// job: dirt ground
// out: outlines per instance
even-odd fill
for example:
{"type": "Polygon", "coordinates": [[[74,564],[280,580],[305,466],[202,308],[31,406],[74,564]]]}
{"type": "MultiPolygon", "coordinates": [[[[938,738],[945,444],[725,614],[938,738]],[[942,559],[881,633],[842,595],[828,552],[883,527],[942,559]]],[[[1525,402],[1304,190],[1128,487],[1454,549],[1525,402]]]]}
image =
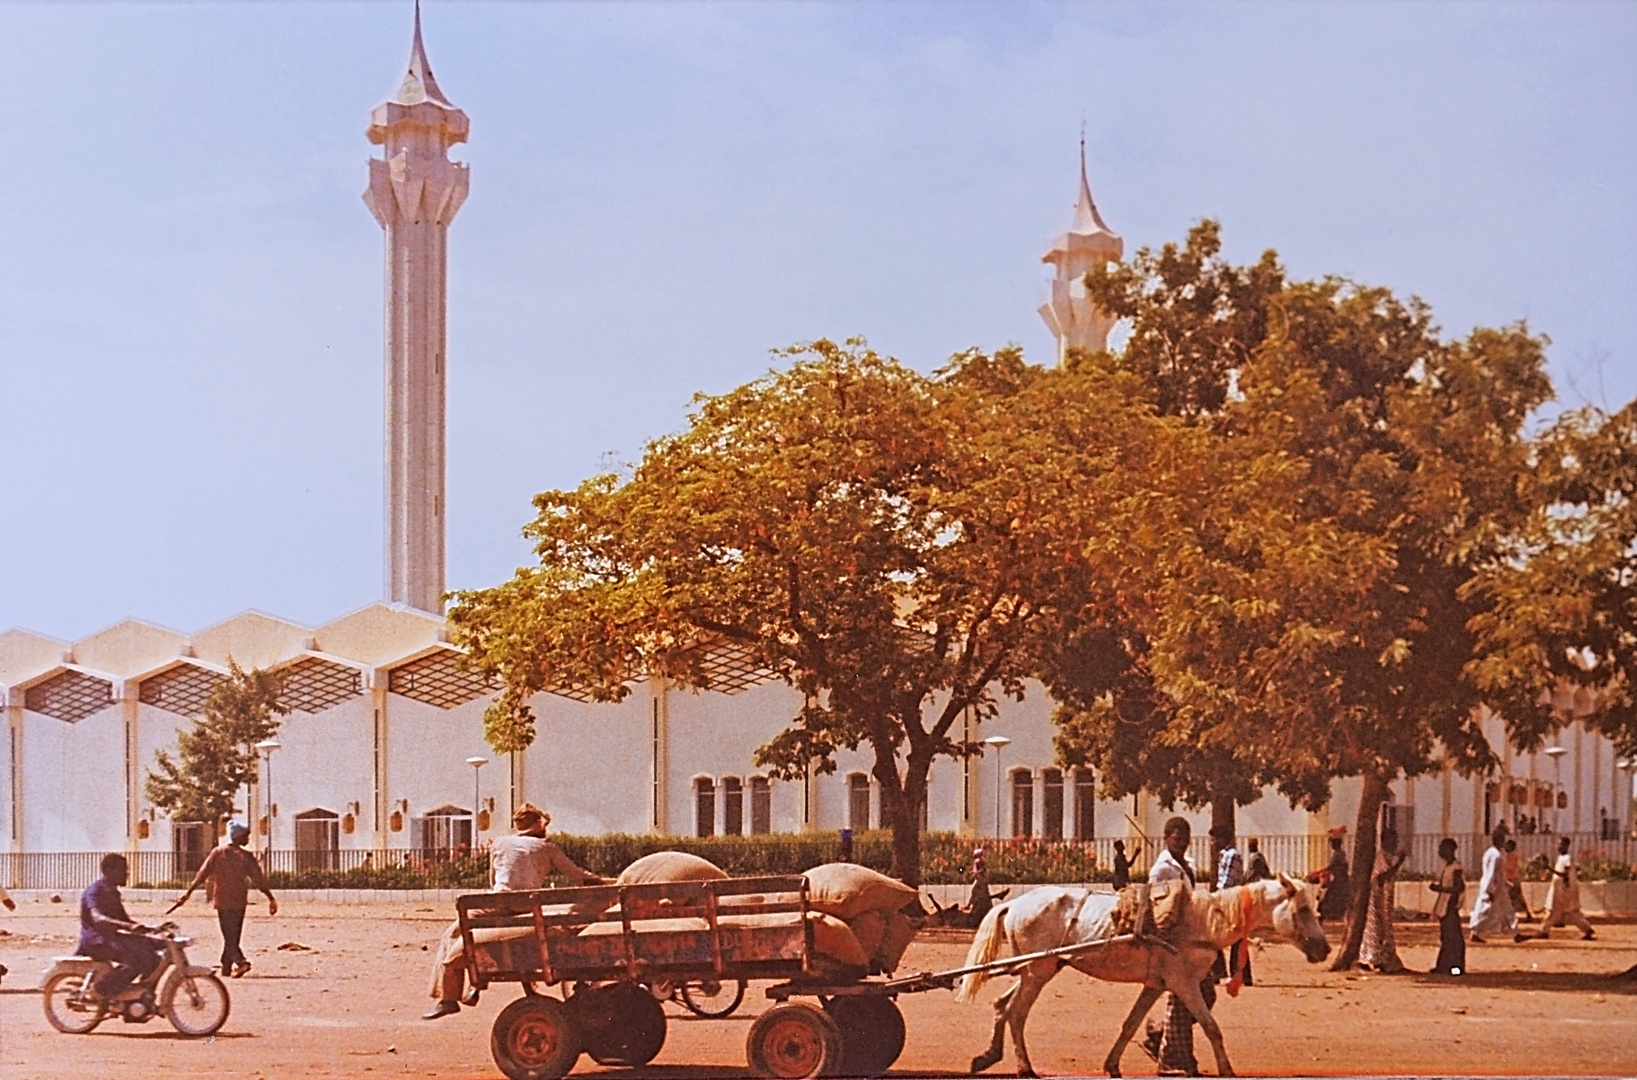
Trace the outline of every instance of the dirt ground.
{"type": "MultiPolygon", "coordinates": [[[[476,1008],[436,1022],[423,1022],[430,944],[449,919],[449,910],[415,905],[288,905],[275,920],[253,907],[244,936],[254,971],[232,982],[233,1012],[222,1033],[203,1042],[180,1039],[161,1018],[143,1026],[110,1021],[88,1036],[62,1036],[46,1026],[36,988],[52,956],[73,951],[74,905],[31,902],[0,920],[0,960],[12,970],[0,987],[0,1076],[19,1080],[226,1077],[502,1077],[489,1055],[489,1023],[516,992],[498,987],[476,1008]],[[313,951],[278,951],[288,941],[313,951]]],[[[1606,977],[1637,963],[1637,925],[1600,925],[1593,943],[1561,929],[1553,941],[1469,947],[1470,975],[1459,980],[1418,975],[1331,974],[1286,945],[1269,945],[1254,958],[1257,985],[1217,1005],[1234,1068],[1243,1075],[1474,1074],[1637,1075],[1637,984],[1606,977]]],[[[1033,1064],[1044,1075],[1097,1074],[1136,988],[1096,983],[1070,970],[1049,984],[1028,1025],[1033,1064]]],[[[767,1004],[754,984],[738,1014],[723,1021],[698,1021],[671,1005],[667,1043],[653,1065],[641,1070],[602,1068],[583,1057],[575,1073],[663,1079],[745,1075],[744,1040],[751,1018],[767,1004]]],[[[988,1041],[992,1013],[986,1004],[960,1005],[944,990],[901,997],[908,1028],[907,1046],[891,1076],[958,1076],[988,1041]]],[[[942,931],[913,945],[904,964],[909,971],[954,968],[965,958],[963,935],[942,931]]],[[[220,944],[211,912],[196,901],[181,913],[184,931],[195,934],[194,963],[213,963],[220,944]]],[[[1400,953],[1413,970],[1431,967],[1437,931],[1430,922],[1399,925],[1400,953]]],[[[1154,1075],[1153,1062],[1133,1046],[1123,1062],[1128,1076],[1154,1075]]],[[[157,923],[159,906],[132,904],[133,917],[157,923]]],[[[990,1075],[1014,1075],[1011,1049],[990,1075]]],[[[1208,1045],[1200,1038],[1201,1064],[1212,1073],[1208,1045]]],[[[985,990],[986,1002],[1008,984],[999,979],[985,990]]]]}

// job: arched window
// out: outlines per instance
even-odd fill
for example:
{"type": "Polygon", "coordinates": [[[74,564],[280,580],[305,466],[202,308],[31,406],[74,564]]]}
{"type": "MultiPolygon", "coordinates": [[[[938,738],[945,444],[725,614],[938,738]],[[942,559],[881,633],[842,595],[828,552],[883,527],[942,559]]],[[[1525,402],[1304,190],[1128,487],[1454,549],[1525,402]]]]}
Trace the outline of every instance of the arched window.
{"type": "Polygon", "coordinates": [[[742,781],[738,777],[728,776],[722,780],[723,798],[723,835],[740,836],[744,831],[744,801],[742,781]]]}
{"type": "Polygon", "coordinates": [[[871,795],[868,777],[862,773],[853,773],[848,776],[848,790],[849,802],[848,825],[856,835],[869,829],[871,795]]]}
{"type": "Polygon", "coordinates": [[[771,832],[771,793],[769,779],[760,775],[750,778],[751,806],[751,834],[766,834],[771,832]]]}
{"type": "Polygon", "coordinates": [[[1012,782],[1012,836],[1017,837],[1029,837],[1033,835],[1034,793],[1033,775],[1027,768],[1017,768],[1011,772],[1012,782]]]}
{"type": "Polygon", "coordinates": [[[208,823],[173,821],[171,828],[175,877],[190,877],[195,874],[203,863],[213,845],[213,831],[208,823]]]}
{"type": "Polygon", "coordinates": [[[1093,770],[1085,767],[1076,767],[1072,773],[1074,788],[1074,816],[1075,824],[1074,837],[1079,840],[1095,840],[1095,803],[1096,799],[1093,770]]]}
{"type": "Polygon", "coordinates": [[[712,837],[715,833],[716,809],[716,795],[714,779],[707,777],[700,777],[695,780],[696,825],[696,837],[712,837]]]}
{"type": "Polygon", "coordinates": [[[443,805],[422,816],[411,820],[411,846],[419,850],[423,859],[432,862],[445,862],[452,858],[465,857],[471,853],[473,816],[470,810],[450,805],[443,805]]]}
{"type": "Polygon", "coordinates": [[[298,870],[319,869],[339,869],[339,815],[326,809],[318,808],[298,813],[295,817],[296,866],[298,870]]]}
{"type": "Polygon", "coordinates": [[[1062,771],[1056,767],[1042,770],[1043,796],[1042,805],[1043,809],[1042,836],[1049,840],[1062,840],[1064,835],[1064,785],[1062,771]]]}

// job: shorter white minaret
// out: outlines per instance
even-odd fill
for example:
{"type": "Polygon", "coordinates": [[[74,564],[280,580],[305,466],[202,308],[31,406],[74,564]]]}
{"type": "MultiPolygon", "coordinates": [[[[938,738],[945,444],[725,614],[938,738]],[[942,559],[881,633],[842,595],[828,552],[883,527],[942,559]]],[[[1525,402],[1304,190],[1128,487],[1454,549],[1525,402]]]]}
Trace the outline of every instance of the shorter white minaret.
{"type": "Polygon", "coordinates": [[[1069,231],[1056,238],[1051,249],[1041,261],[1055,265],[1056,271],[1051,287],[1051,300],[1039,308],[1040,314],[1058,342],[1058,364],[1062,364],[1071,348],[1096,353],[1106,350],[1108,334],[1117,320],[1096,308],[1086,293],[1084,277],[1092,267],[1120,261],[1123,255],[1123,240],[1110,230],[1099,214],[1091,195],[1086,169],[1085,144],[1082,137],[1080,152],[1080,182],[1078,199],[1069,231]]]}

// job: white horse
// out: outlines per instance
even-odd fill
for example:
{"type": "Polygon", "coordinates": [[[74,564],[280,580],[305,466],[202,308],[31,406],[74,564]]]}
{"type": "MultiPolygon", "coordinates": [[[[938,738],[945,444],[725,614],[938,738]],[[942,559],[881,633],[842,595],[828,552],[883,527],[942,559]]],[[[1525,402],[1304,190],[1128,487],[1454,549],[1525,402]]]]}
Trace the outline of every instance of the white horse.
{"type": "MultiPolygon", "coordinates": [[[[1176,994],[1197,1019],[1212,1044],[1220,1076],[1233,1076],[1220,1028],[1203,1001],[1200,986],[1222,948],[1268,934],[1295,943],[1313,964],[1325,959],[1330,949],[1305,887],[1282,873],[1279,878],[1215,892],[1195,890],[1179,922],[1166,934],[1175,951],[1158,944],[1126,940],[1067,956],[1034,960],[1021,969],[1016,983],[995,1001],[996,1019],[990,1048],[971,1062],[974,1075],[998,1062],[1003,1055],[1006,1025],[1010,1024],[1019,1076],[1035,1077],[1023,1037],[1027,1016],[1042,989],[1064,965],[1105,981],[1142,983],[1143,987],[1103,1065],[1110,1077],[1118,1077],[1121,1056],[1148,1011],[1164,990],[1176,994]]],[[[967,967],[990,963],[1007,955],[1020,955],[1116,937],[1112,921],[1117,896],[1064,887],[1041,887],[992,909],[979,927],[966,960],[967,967]]],[[[985,971],[964,976],[957,998],[969,1002],[990,975],[985,971]]]]}

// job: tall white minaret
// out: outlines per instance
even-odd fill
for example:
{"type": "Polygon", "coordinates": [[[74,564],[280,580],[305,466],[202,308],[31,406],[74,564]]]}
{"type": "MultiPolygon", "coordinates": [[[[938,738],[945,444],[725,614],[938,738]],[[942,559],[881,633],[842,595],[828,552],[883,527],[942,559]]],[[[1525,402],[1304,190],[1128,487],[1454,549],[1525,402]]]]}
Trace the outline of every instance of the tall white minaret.
{"type": "Polygon", "coordinates": [[[468,138],[469,123],[466,114],[449,102],[437,85],[423,46],[418,0],[408,70],[396,95],[373,111],[367,134],[370,142],[384,147],[384,158],[369,160],[369,185],[363,197],[385,232],[385,423],[387,600],[441,614],[445,579],[445,517],[447,229],[468,195],[468,166],[447,159],[447,148],[468,138]]]}
{"type": "Polygon", "coordinates": [[[1058,364],[1062,363],[1071,347],[1090,352],[1105,351],[1109,332],[1117,320],[1098,310],[1087,296],[1083,279],[1089,268],[1119,261],[1123,255],[1123,241],[1103,221],[1093,201],[1087,176],[1084,137],[1080,149],[1080,182],[1078,198],[1069,230],[1056,238],[1051,249],[1041,260],[1055,265],[1056,272],[1051,285],[1051,300],[1039,308],[1039,313],[1057,340],[1058,364]]]}

